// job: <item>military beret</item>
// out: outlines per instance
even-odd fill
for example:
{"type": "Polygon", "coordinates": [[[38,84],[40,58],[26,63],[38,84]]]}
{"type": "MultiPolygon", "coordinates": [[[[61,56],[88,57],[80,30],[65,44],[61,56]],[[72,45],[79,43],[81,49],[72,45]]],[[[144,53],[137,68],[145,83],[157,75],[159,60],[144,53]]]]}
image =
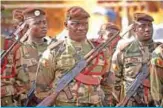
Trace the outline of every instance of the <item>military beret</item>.
{"type": "Polygon", "coordinates": [[[23,11],[20,9],[14,9],[12,12],[13,16],[13,20],[18,20],[16,21],[22,22],[24,20],[23,11]]]}
{"type": "Polygon", "coordinates": [[[100,29],[100,31],[103,31],[109,29],[109,28],[119,30],[120,32],[120,28],[116,25],[110,22],[103,24],[100,29]]]}
{"type": "Polygon", "coordinates": [[[134,21],[140,21],[141,20],[150,21],[151,22],[155,20],[149,15],[144,13],[135,13],[134,16],[134,21]]]}
{"type": "Polygon", "coordinates": [[[90,17],[89,13],[85,11],[82,7],[76,6],[74,6],[72,7],[67,10],[66,17],[67,20],[73,20],[71,19],[80,20],[85,18],[89,18],[90,17]]]}
{"type": "Polygon", "coordinates": [[[46,15],[44,14],[46,13],[42,10],[38,8],[27,8],[23,11],[24,19],[28,19],[38,17],[46,15]]]}

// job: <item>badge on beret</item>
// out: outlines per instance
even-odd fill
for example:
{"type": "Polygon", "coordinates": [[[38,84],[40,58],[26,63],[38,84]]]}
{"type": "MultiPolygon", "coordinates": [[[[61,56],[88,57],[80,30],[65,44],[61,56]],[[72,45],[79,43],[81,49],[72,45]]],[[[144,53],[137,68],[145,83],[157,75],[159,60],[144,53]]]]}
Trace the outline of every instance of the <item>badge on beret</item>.
{"type": "Polygon", "coordinates": [[[39,16],[40,15],[40,11],[38,10],[37,9],[34,13],[35,16],[39,16]]]}

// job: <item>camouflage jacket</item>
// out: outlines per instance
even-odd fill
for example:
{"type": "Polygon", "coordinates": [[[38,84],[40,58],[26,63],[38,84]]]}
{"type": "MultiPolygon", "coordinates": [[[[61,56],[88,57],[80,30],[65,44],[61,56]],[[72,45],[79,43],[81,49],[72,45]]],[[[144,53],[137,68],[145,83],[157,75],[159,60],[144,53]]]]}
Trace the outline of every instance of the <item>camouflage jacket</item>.
{"type": "Polygon", "coordinates": [[[2,75],[1,73],[1,77],[6,77],[8,78],[4,78],[0,81],[2,82],[1,88],[2,86],[3,95],[1,96],[6,96],[10,95],[19,94],[23,93],[23,91],[25,92],[30,88],[31,84],[29,86],[30,80],[31,82],[36,79],[35,78],[36,70],[39,59],[40,58],[43,51],[46,50],[47,46],[46,42],[42,42],[44,43],[38,45],[38,44],[30,42],[31,41],[27,41],[22,45],[20,45],[15,48],[15,54],[13,54],[13,51],[10,53],[9,54],[7,57],[8,62],[5,67],[6,67],[3,73],[2,75]],[[13,71],[14,69],[14,73],[13,71]]]}
{"type": "MultiPolygon", "coordinates": [[[[143,45],[136,40],[129,42],[123,42],[123,45],[122,45],[118,47],[117,48],[112,58],[112,60],[111,71],[115,73],[115,89],[119,97],[119,101],[120,99],[121,101],[126,94],[126,90],[130,87],[132,83],[135,79],[141,68],[143,63],[149,63],[150,59],[151,59],[151,55],[155,47],[155,45],[152,40],[149,45],[143,45]]],[[[135,101],[133,100],[138,99],[136,100],[142,103],[146,103],[144,101],[144,97],[143,86],[142,84],[137,91],[134,98],[130,100],[135,101]]],[[[146,84],[145,86],[149,87],[149,81],[150,80],[146,80],[148,83],[143,83],[146,84]]],[[[130,105],[135,105],[131,103],[130,105]]]]}
{"type": "Polygon", "coordinates": [[[162,101],[162,106],[163,104],[163,44],[162,44],[158,47],[157,47],[153,53],[151,61],[151,72],[150,76],[151,82],[150,80],[151,84],[150,82],[151,86],[151,93],[154,100],[160,103],[161,103],[161,99],[162,101]]]}
{"type": "MultiPolygon", "coordinates": [[[[94,45],[88,40],[86,40],[82,42],[76,42],[70,39],[66,39],[68,40],[64,40],[63,44],[60,44],[56,47],[45,51],[42,58],[41,59],[40,66],[39,70],[40,69],[39,73],[42,74],[46,74],[46,78],[53,82],[52,85],[52,91],[55,92],[58,80],[70,69],[78,62],[74,55],[77,54],[81,55],[83,58],[93,47],[94,49],[94,45]],[[59,49],[64,49],[62,51],[59,49]],[[62,48],[64,48],[65,45],[65,49],[62,48]],[[42,73],[45,72],[47,73],[42,73]]],[[[61,92],[58,97],[57,100],[59,100],[65,102],[72,102],[87,103],[91,103],[95,104],[100,102],[103,97],[104,99],[104,93],[100,85],[88,85],[81,83],[80,84],[74,79],[69,85],[71,93],[72,93],[74,99],[68,100],[64,92],[61,92]]],[[[97,72],[101,72],[104,62],[103,58],[100,58],[98,63],[94,69],[90,72],[96,73],[97,72]]],[[[102,76],[100,75],[89,75],[92,77],[97,77],[101,82],[102,76]]],[[[108,58],[106,54],[107,49],[103,49],[105,50],[104,53],[105,57],[108,58]]],[[[95,60],[94,60],[88,65],[90,66],[94,64],[95,60]]],[[[106,91],[108,92],[112,90],[112,89],[111,85],[109,89],[111,89],[106,91]]],[[[107,62],[109,62],[108,60],[107,58],[107,62]]]]}

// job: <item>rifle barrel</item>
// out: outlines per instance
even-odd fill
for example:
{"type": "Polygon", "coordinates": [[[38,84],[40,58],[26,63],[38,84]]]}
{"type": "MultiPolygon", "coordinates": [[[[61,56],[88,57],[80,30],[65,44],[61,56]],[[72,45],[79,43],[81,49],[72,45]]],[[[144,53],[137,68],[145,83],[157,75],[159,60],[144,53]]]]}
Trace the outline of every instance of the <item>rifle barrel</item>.
{"type": "MultiPolygon", "coordinates": [[[[88,63],[94,59],[102,50],[104,48],[107,46],[108,46],[108,45],[112,40],[116,38],[116,37],[119,33],[118,31],[116,34],[115,33],[111,39],[106,39],[108,40],[104,43],[102,43],[92,50],[89,52],[93,52],[93,54],[91,53],[90,55],[86,60],[88,63]]],[[[86,56],[88,56],[87,54],[86,56]]],[[[89,53],[88,52],[88,54],[89,54],[89,53]]]]}
{"type": "Polygon", "coordinates": [[[18,42],[19,41],[15,41],[10,47],[8,50],[3,53],[2,52],[1,58],[1,62],[3,60],[5,56],[9,53],[18,42]]]}

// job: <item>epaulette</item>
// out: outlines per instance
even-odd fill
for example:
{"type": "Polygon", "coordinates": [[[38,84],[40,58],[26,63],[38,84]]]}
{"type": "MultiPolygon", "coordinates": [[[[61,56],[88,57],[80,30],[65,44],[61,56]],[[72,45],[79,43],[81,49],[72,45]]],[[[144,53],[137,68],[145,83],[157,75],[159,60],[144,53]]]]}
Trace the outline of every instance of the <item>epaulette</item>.
{"type": "Polygon", "coordinates": [[[129,41],[125,39],[121,39],[121,41],[120,39],[117,45],[117,48],[115,49],[119,49],[121,52],[123,50],[133,42],[134,41],[129,41]]]}
{"type": "Polygon", "coordinates": [[[52,50],[56,48],[58,46],[62,44],[63,44],[64,40],[57,40],[57,41],[50,44],[47,48],[48,49],[52,50]]]}

